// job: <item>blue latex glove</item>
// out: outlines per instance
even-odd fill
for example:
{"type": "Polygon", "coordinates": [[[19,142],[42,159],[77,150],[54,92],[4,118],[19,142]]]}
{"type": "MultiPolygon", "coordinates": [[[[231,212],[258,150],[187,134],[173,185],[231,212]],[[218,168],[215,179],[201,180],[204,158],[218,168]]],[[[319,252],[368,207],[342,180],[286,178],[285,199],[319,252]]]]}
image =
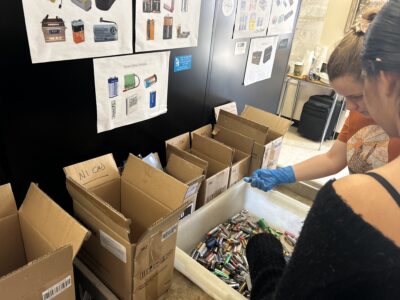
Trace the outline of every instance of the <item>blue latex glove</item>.
{"type": "Polygon", "coordinates": [[[253,172],[252,177],[244,177],[244,181],[251,184],[252,187],[255,187],[264,191],[268,191],[277,186],[281,184],[292,183],[296,181],[294,172],[293,167],[289,166],[284,168],[274,169],[259,169],[253,172]]]}

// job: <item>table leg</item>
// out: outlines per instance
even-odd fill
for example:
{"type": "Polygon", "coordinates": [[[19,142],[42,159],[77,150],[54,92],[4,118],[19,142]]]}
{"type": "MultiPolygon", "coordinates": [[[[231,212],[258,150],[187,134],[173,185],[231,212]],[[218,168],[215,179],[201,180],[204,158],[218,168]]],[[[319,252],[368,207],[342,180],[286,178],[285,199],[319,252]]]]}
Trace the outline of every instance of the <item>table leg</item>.
{"type": "Polygon", "coordinates": [[[283,97],[281,98],[278,110],[279,112],[279,117],[281,117],[283,108],[285,103],[287,91],[288,81],[289,83],[289,79],[287,76],[285,79],[285,83],[284,88],[283,97]]]}
{"type": "Polygon", "coordinates": [[[336,104],[339,97],[339,96],[336,92],[333,103],[329,112],[329,114],[327,120],[325,124],[323,134],[320,143],[318,151],[319,150],[320,150],[322,146],[323,140],[324,142],[325,136],[326,134],[332,117],[336,104]]]}
{"type": "Polygon", "coordinates": [[[295,96],[292,107],[291,115],[290,120],[292,121],[294,114],[297,102],[300,89],[301,82],[299,81],[301,80],[297,80],[297,82],[295,96]]]}

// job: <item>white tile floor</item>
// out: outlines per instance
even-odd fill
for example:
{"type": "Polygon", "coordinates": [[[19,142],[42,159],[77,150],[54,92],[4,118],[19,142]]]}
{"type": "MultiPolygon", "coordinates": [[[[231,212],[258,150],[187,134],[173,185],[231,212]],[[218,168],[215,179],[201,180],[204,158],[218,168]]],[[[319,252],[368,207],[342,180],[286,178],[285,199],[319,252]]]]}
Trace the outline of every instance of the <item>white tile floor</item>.
{"type": "MultiPolygon", "coordinates": [[[[286,166],[295,164],[319,154],[327,152],[333,144],[335,142],[333,140],[329,140],[325,141],[322,145],[321,150],[318,150],[320,142],[315,142],[307,139],[301,136],[297,132],[297,128],[292,126],[288,132],[284,137],[283,144],[278,162],[278,166],[286,166]]],[[[319,179],[314,180],[315,184],[321,185],[325,184],[329,179],[342,177],[349,174],[347,167],[345,169],[338,173],[334,175],[319,179]]]]}

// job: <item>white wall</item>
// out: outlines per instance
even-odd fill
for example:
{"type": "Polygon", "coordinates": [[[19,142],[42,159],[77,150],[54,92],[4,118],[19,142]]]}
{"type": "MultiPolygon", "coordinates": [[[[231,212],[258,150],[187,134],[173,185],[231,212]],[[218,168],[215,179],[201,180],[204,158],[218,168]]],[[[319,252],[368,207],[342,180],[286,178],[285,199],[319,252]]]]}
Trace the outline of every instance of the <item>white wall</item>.
{"type": "MultiPolygon", "coordinates": [[[[302,60],[307,50],[314,50],[316,46],[324,46],[328,47],[328,57],[331,52],[344,34],[344,30],[351,5],[352,0],[320,0],[303,0],[299,18],[296,29],[291,55],[289,59],[290,69],[292,73],[294,62],[302,60]]],[[[322,94],[331,94],[329,89],[304,83],[301,86],[293,116],[294,120],[299,120],[303,106],[311,95],[322,94]]],[[[282,110],[282,115],[287,117],[291,116],[295,95],[296,85],[293,80],[288,83],[285,100],[282,110]]],[[[340,130],[343,122],[343,115],[340,121],[337,130],[340,130]]],[[[283,87],[281,96],[283,96],[284,85],[283,87]]]]}

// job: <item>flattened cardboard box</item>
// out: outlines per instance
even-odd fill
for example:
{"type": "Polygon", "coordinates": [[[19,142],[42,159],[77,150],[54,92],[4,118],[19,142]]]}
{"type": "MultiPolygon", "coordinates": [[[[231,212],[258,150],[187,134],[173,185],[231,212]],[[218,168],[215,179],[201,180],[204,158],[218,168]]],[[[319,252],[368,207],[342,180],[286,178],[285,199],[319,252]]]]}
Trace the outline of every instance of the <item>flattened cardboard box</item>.
{"type": "Polygon", "coordinates": [[[249,176],[255,170],[261,168],[276,168],[282,144],[283,137],[289,128],[292,122],[290,121],[267,112],[250,106],[246,106],[243,112],[238,116],[223,110],[220,110],[217,124],[221,126],[248,137],[254,139],[254,143],[249,172],[249,176]]]}
{"type": "Polygon", "coordinates": [[[73,259],[79,250],[84,240],[89,237],[88,231],[75,220],[65,212],[34,184],[31,184],[23,203],[18,212],[10,184],[0,186],[0,237],[2,244],[0,251],[0,291],[1,299],[11,300],[16,299],[37,299],[50,300],[75,299],[75,289],[72,263],[73,259]]]}
{"type": "Polygon", "coordinates": [[[196,203],[198,192],[200,188],[201,184],[205,177],[204,173],[204,169],[184,159],[173,153],[169,155],[165,172],[189,186],[187,193],[186,193],[184,202],[186,205],[186,207],[179,219],[181,220],[186,217],[193,213],[196,207],[196,203]]]}
{"type": "Polygon", "coordinates": [[[167,149],[167,156],[168,154],[168,145],[170,150],[175,148],[173,146],[177,147],[205,161],[207,161],[208,165],[206,177],[201,185],[197,199],[196,209],[208,202],[227,189],[229,179],[230,167],[233,157],[233,149],[225,145],[210,138],[196,134],[193,134],[192,143],[190,143],[190,133],[186,133],[166,141],[167,149]]]}
{"type": "Polygon", "coordinates": [[[212,124],[208,124],[192,132],[192,137],[194,133],[204,136],[212,138],[228,146],[234,150],[234,153],[230,171],[228,187],[230,187],[239,181],[245,176],[247,176],[249,170],[254,140],[235,132],[221,126],[216,125],[213,131],[212,124]]]}
{"type": "Polygon", "coordinates": [[[90,228],[93,234],[92,238],[85,244],[79,256],[82,261],[121,299],[156,299],[168,290],[171,284],[178,218],[185,208],[184,199],[188,190],[188,186],[164,172],[149,165],[133,155],[129,155],[121,177],[112,155],[112,153],[64,168],[67,188],[73,200],[74,213],[79,220],[90,228]]]}

